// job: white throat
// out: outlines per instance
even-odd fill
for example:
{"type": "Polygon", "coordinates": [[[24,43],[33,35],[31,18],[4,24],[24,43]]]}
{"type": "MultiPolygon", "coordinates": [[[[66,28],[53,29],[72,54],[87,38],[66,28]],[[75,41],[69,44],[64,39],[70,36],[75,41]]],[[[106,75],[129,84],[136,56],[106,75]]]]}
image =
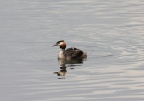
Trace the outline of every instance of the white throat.
{"type": "Polygon", "coordinates": [[[62,49],[59,53],[58,58],[65,58],[64,54],[64,50],[62,49]]]}

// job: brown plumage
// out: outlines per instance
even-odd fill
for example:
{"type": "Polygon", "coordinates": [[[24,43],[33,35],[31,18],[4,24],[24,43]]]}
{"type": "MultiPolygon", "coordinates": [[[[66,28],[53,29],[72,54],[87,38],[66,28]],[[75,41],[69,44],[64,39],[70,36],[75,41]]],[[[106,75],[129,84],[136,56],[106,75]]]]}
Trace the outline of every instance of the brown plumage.
{"type": "Polygon", "coordinates": [[[69,48],[65,50],[66,46],[66,44],[64,40],[60,40],[62,41],[58,41],[54,46],[60,46],[61,50],[58,57],[60,60],[61,58],[68,59],[83,59],[87,57],[87,56],[86,52],[84,52],[81,50],[74,47],[69,48]]]}

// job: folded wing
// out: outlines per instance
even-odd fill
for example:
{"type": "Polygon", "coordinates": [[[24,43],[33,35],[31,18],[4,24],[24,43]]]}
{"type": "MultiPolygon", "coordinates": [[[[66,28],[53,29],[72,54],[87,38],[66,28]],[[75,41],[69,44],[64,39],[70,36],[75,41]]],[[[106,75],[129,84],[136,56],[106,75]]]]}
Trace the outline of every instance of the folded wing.
{"type": "Polygon", "coordinates": [[[65,56],[73,59],[80,58],[81,58],[81,57],[83,53],[83,51],[81,51],[81,50],[74,47],[70,48],[69,48],[65,50],[64,54],[65,56]]]}

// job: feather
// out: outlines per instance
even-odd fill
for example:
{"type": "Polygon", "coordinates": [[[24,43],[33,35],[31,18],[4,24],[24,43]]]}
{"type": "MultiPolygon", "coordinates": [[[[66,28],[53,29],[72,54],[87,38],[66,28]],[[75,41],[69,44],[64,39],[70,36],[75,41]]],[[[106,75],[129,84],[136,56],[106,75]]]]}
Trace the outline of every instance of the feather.
{"type": "Polygon", "coordinates": [[[64,54],[66,57],[73,58],[78,58],[82,56],[83,52],[82,50],[81,52],[81,50],[74,47],[70,48],[69,48],[65,50],[64,54]]]}

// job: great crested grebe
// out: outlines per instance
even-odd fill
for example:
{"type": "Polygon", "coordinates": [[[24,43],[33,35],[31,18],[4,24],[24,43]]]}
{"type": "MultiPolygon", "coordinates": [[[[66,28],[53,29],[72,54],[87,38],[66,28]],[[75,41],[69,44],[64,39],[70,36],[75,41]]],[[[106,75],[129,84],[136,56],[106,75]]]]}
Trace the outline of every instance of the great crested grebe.
{"type": "Polygon", "coordinates": [[[61,50],[58,56],[58,59],[82,59],[82,60],[87,58],[87,53],[82,51],[83,50],[78,49],[74,47],[73,47],[66,49],[66,42],[63,40],[58,41],[55,45],[52,46],[58,46],[62,49],[61,50]]]}

